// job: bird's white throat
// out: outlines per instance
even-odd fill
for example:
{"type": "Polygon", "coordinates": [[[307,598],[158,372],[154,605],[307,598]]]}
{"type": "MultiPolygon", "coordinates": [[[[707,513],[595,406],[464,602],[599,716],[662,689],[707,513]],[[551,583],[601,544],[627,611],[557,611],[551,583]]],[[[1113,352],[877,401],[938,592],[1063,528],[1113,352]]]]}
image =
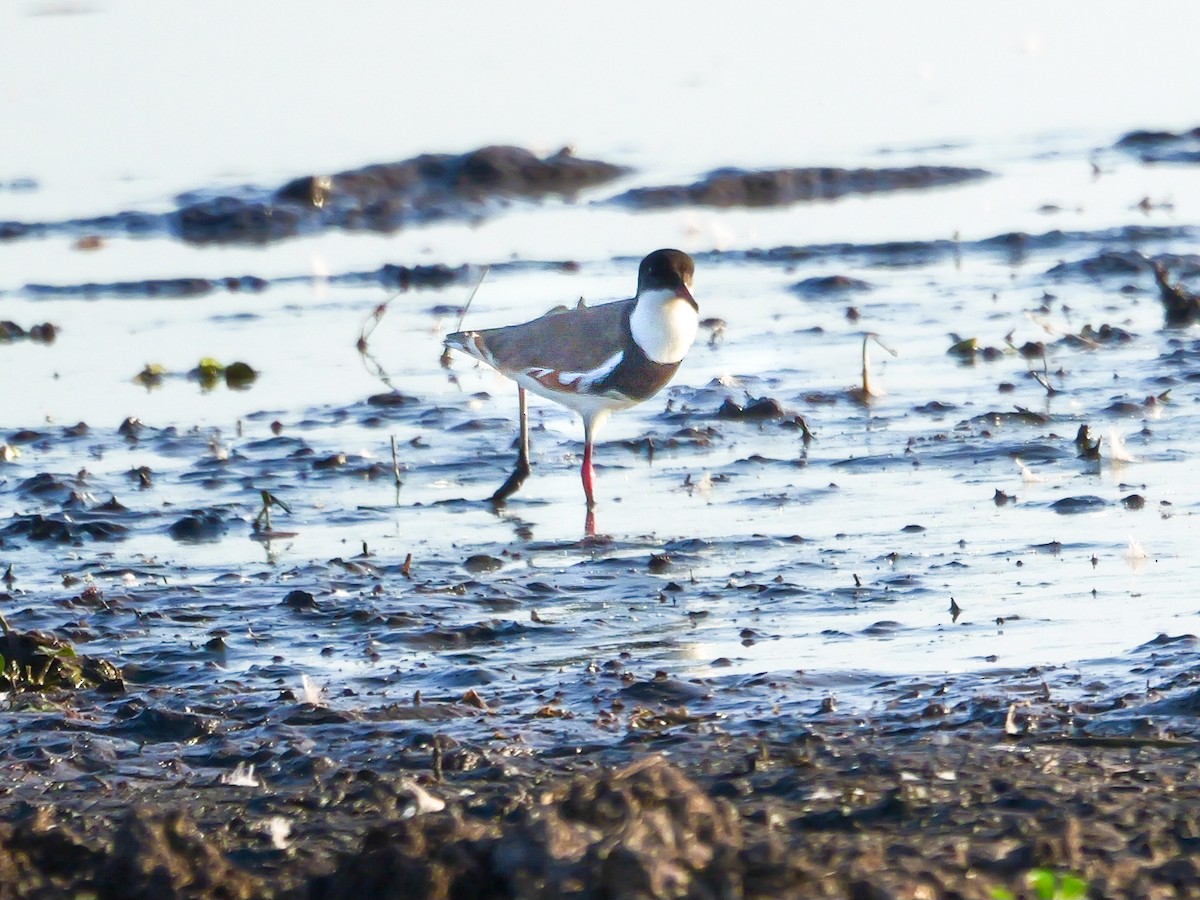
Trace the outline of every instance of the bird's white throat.
{"type": "Polygon", "coordinates": [[[663,289],[639,294],[630,318],[630,326],[633,339],[649,359],[659,364],[673,364],[681,361],[693,344],[698,330],[699,318],[697,311],[688,301],[677,296],[673,290],[663,289]]]}

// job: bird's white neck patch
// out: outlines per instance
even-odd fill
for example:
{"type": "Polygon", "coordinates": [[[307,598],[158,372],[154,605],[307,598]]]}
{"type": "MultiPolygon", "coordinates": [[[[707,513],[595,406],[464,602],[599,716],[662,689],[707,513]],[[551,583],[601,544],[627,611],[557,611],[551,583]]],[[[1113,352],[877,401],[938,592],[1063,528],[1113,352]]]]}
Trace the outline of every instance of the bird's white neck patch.
{"type": "Polygon", "coordinates": [[[630,318],[630,326],[633,339],[649,359],[659,364],[673,364],[681,361],[693,344],[698,330],[699,318],[697,311],[692,305],[669,289],[662,289],[639,294],[630,318]]]}

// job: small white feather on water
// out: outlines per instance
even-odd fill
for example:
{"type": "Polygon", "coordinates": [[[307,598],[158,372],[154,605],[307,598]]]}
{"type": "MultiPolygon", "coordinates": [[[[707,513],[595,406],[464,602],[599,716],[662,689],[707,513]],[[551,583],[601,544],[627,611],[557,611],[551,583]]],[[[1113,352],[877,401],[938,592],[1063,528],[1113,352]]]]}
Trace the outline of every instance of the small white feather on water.
{"type": "Polygon", "coordinates": [[[313,254],[310,259],[311,284],[314,297],[322,300],[327,294],[329,281],[331,273],[331,267],[322,255],[313,254]]]}
{"type": "Polygon", "coordinates": [[[408,793],[410,800],[405,806],[401,814],[401,819],[408,819],[416,816],[444,810],[446,805],[444,801],[428,792],[416,782],[410,779],[404,779],[399,786],[400,790],[408,793]]]}
{"type": "Polygon", "coordinates": [[[1125,560],[1135,572],[1143,568],[1149,557],[1142,544],[1131,536],[1129,539],[1129,544],[1123,556],[1125,560]]]}
{"type": "Polygon", "coordinates": [[[1041,483],[1044,479],[1040,476],[1036,474],[1031,470],[1018,458],[1013,458],[1020,471],[1022,480],[1026,484],[1030,484],[1041,483]]]}
{"type": "Polygon", "coordinates": [[[270,839],[273,848],[279,850],[287,849],[290,844],[291,821],[282,816],[275,816],[262,822],[262,829],[270,839]]]}
{"type": "Polygon", "coordinates": [[[235,767],[232,773],[225,773],[220,776],[221,783],[234,786],[258,788],[262,786],[262,782],[255,774],[255,765],[239,762],[235,767]]]}
{"type": "Polygon", "coordinates": [[[304,702],[314,706],[320,706],[324,705],[323,696],[323,688],[315,683],[307,674],[302,674],[302,698],[304,702]]]}
{"type": "Polygon", "coordinates": [[[1126,448],[1124,437],[1115,428],[1109,430],[1108,441],[1108,449],[1111,462],[1118,463],[1137,462],[1136,457],[1130,452],[1126,448]]]}

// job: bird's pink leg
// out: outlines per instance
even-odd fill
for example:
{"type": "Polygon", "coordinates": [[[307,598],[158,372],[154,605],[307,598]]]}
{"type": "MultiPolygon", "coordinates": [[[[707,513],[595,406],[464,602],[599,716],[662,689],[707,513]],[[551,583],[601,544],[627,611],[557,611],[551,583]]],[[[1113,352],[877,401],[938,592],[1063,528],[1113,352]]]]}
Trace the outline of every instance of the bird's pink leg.
{"type": "Polygon", "coordinates": [[[595,473],[592,462],[593,454],[593,432],[591,420],[585,420],[585,446],[581,472],[581,477],[589,511],[595,507],[594,486],[595,473]]]}

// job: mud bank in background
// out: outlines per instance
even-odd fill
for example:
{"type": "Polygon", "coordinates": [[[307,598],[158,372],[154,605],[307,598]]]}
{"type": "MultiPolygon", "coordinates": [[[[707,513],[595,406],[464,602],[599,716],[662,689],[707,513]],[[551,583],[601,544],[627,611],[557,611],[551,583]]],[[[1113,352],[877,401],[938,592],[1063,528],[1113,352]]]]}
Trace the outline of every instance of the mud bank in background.
{"type": "Polygon", "coordinates": [[[21,764],[5,785],[0,825],[0,899],[70,896],[356,900],[365,897],[460,898],[648,898],[715,897],[994,898],[999,888],[1029,898],[1028,873],[1042,868],[1083,878],[1092,898],[1200,897],[1194,846],[1200,838],[1200,782],[1193,743],[1130,738],[1110,741],[1006,736],[1004,730],[978,724],[912,737],[856,722],[838,726],[798,726],[738,738],[686,727],[633,735],[621,746],[604,750],[582,747],[554,758],[468,746],[438,734],[373,748],[389,766],[338,764],[312,748],[313,775],[303,785],[277,787],[246,769],[218,780],[178,774],[168,766],[132,779],[112,777],[101,770],[55,786],[60,759],[53,750],[21,764]]]}
{"type": "Polygon", "coordinates": [[[1144,163],[1200,163],[1200,126],[1181,132],[1142,130],[1128,132],[1115,143],[1115,149],[1133,154],[1144,163]]]}
{"type": "Polygon", "coordinates": [[[691,205],[718,207],[770,207],[817,200],[832,200],[847,196],[930,188],[961,184],[987,177],[990,173],[982,169],[923,165],[901,168],[861,168],[811,167],[750,171],[732,168],[715,170],[699,181],[689,185],[635,188],[617,197],[611,202],[642,209],[660,209],[691,205]]]}
{"type": "MultiPolygon", "coordinates": [[[[201,297],[217,292],[238,293],[259,293],[274,285],[311,281],[311,277],[292,276],[271,280],[251,275],[216,278],[191,277],[103,283],[65,284],[30,283],[24,286],[23,291],[32,298],[47,299],[76,297],[89,299],[110,298],[182,299],[201,297]]],[[[442,264],[409,266],[386,264],[372,271],[339,273],[328,278],[330,284],[376,284],[387,289],[438,288],[466,280],[472,270],[469,266],[451,267],[442,264]]]]}
{"type": "MultiPolygon", "coordinates": [[[[397,163],[372,165],[331,175],[306,175],[272,190],[248,185],[237,189],[199,190],[179,196],[177,210],[163,214],[135,211],[60,222],[0,222],[0,241],[61,234],[79,235],[83,246],[94,249],[106,237],[172,236],[192,244],[262,244],[331,229],[391,233],[407,227],[447,220],[472,222],[491,216],[515,200],[536,201],[548,196],[569,197],[614,180],[629,170],[606,162],[577,158],[567,148],[543,159],[517,147],[487,147],[463,155],[427,154],[397,163]]],[[[990,176],[984,169],[922,165],[900,168],[859,168],[813,167],[750,171],[729,168],[717,170],[692,185],[639,187],[605,202],[633,209],[659,209],[683,206],[772,207],[801,202],[962,184],[990,176]]]]}
{"type": "Polygon", "coordinates": [[[237,190],[197,191],[177,197],[179,208],[171,213],[124,212],[114,215],[52,223],[0,222],[0,240],[62,233],[95,236],[173,236],[195,244],[249,243],[260,244],[329,229],[389,232],[411,225],[447,219],[471,220],[481,218],[512,199],[537,199],[548,195],[569,196],[622,175],[624,168],[599,161],[575,158],[567,148],[543,159],[518,147],[490,146],[463,155],[427,154],[399,162],[371,165],[330,175],[310,175],[297,178],[273,190],[247,186],[237,190]]]}

